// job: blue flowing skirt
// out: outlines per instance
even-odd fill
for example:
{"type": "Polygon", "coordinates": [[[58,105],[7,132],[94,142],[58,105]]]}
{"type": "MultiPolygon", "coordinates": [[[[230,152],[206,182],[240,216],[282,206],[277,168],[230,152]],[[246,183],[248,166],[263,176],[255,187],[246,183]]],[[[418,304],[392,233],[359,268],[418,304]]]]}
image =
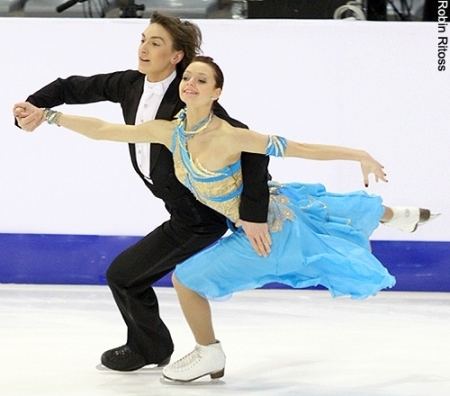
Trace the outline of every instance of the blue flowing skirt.
{"type": "Polygon", "coordinates": [[[283,196],[287,198],[285,207],[274,207],[272,198],[268,213],[288,211],[295,216],[283,221],[281,230],[271,233],[272,242],[271,253],[266,257],[261,257],[255,252],[242,229],[238,229],[228,236],[193,256],[176,267],[175,274],[179,282],[203,296],[210,299],[222,298],[235,292],[260,287],[271,282],[277,282],[297,288],[321,285],[327,288],[333,296],[349,295],[353,298],[364,298],[375,294],[382,289],[393,287],[396,280],[370,251],[369,237],[379,223],[384,211],[381,198],[361,191],[344,194],[329,193],[322,184],[310,184],[290,183],[280,185],[276,192],[277,197],[283,196]]]}

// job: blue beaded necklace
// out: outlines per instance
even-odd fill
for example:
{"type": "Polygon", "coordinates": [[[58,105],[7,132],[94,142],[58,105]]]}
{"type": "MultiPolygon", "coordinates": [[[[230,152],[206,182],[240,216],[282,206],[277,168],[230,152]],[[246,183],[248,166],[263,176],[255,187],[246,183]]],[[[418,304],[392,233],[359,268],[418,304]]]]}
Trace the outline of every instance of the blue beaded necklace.
{"type": "MultiPolygon", "coordinates": [[[[197,123],[194,125],[190,131],[188,131],[183,128],[183,131],[187,139],[190,139],[203,130],[207,128],[207,127],[211,121],[213,116],[213,112],[210,112],[209,115],[202,119],[197,123]]],[[[182,109],[179,114],[178,118],[183,121],[185,127],[186,123],[186,109],[182,109]]]]}

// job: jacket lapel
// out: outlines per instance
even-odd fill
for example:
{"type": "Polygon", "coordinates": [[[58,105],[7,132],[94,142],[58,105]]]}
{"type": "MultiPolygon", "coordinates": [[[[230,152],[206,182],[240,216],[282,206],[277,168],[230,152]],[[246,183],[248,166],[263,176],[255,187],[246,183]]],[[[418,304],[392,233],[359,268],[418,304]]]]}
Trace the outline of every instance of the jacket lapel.
{"type": "MultiPolygon", "coordinates": [[[[145,76],[143,74],[143,78],[138,79],[131,85],[130,90],[130,94],[126,109],[125,120],[126,124],[130,125],[134,125],[141,96],[142,96],[145,76]]],[[[136,154],[135,144],[130,143],[129,148],[131,159],[133,166],[137,173],[143,177],[143,175],[141,172],[137,163],[136,154]]]]}
{"type": "MultiPolygon", "coordinates": [[[[181,79],[177,76],[172,82],[168,88],[158,109],[155,119],[172,120],[177,110],[181,108],[182,103],[178,95],[178,87],[181,79]]],[[[151,157],[150,172],[152,171],[156,164],[159,155],[163,146],[160,144],[151,144],[151,157]]]]}
{"type": "Polygon", "coordinates": [[[129,93],[130,93],[127,105],[127,110],[125,116],[125,120],[128,125],[134,125],[135,123],[138,108],[141,96],[142,96],[145,76],[143,74],[143,78],[140,78],[133,82],[130,88],[129,93]]]}

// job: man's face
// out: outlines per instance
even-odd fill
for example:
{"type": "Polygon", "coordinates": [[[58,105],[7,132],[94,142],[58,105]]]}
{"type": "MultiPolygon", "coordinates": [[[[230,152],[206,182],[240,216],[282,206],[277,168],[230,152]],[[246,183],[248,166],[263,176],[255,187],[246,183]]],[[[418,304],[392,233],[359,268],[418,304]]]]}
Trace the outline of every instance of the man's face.
{"type": "Polygon", "coordinates": [[[176,65],[182,58],[182,51],[175,51],[173,48],[173,40],[169,33],[160,25],[156,23],[151,23],[145,30],[142,35],[138,53],[139,64],[138,68],[141,73],[145,74],[153,79],[163,79],[175,69],[176,65]]]}

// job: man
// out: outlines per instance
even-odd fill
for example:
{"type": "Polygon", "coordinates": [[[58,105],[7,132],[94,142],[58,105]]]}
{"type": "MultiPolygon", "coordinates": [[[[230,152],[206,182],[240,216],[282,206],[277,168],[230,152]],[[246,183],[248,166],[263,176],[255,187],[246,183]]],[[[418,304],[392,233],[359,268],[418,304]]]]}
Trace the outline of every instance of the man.
{"type": "MultiPolygon", "coordinates": [[[[103,353],[101,359],[103,365],[113,370],[132,371],[149,364],[166,365],[169,361],[174,348],[169,331],[159,316],[157,297],[150,285],[171,271],[174,267],[202,249],[217,241],[227,230],[226,221],[223,216],[198,202],[189,191],[175,177],[171,153],[160,144],[130,144],[129,149],[134,169],[154,195],[163,200],[171,218],[137,243],[120,254],[113,262],[107,272],[108,284],[128,329],[127,344],[103,353]]],[[[120,103],[126,124],[137,124],[153,119],[172,119],[184,105],[177,94],[182,72],[199,50],[201,42],[201,33],[197,26],[189,22],[154,13],[148,26],[143,33],[139,50],[139,71],[130,70],[86,77],[75,76],[56,80],[30,96],[27,105],[16,118],[18,124],[23,130],[32,131],[43,122],[43,109],[63,104],[78,104],[105,101],[120,103]]],[[[242,165],[244,185],[240,208],[240,221],[255,250],[260,254],[268,254],[270,250],[270,238],[266,221],[268,204],[267,170],[268,160],[265,156],[244,153],[242,157],[242,165]]],[[[235,126],[245,127],[240,122],[230,118],[223,108],[216,103],[213,112],[235,126]]]]}

